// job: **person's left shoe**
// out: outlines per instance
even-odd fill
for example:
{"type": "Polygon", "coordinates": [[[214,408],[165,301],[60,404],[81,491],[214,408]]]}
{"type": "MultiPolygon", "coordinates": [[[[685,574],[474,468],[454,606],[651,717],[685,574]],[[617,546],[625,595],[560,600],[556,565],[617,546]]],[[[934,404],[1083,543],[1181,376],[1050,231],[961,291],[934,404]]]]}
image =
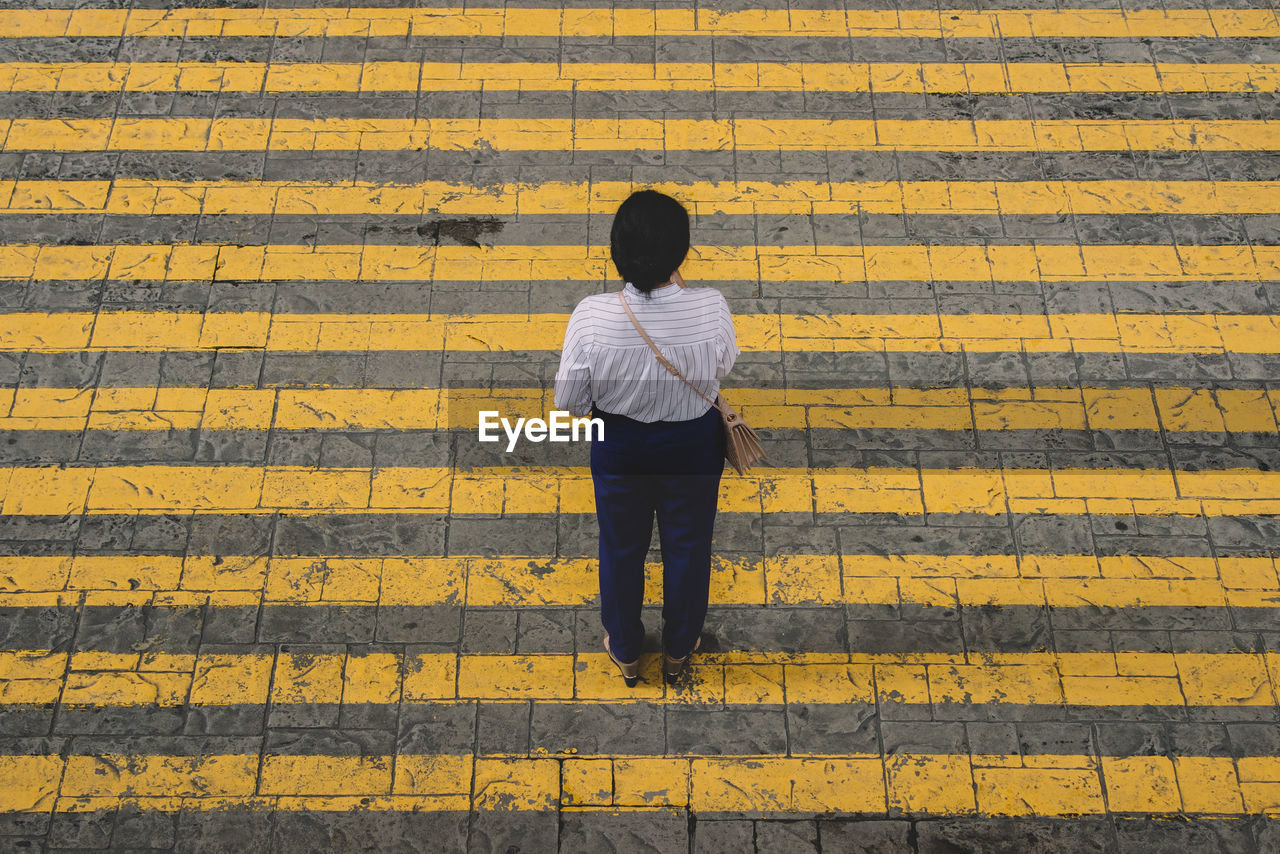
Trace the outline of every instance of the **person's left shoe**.
{"type": "Polygon", "coordinates": [[[634,688],[638,682],[639,676],[639,659],[629,663],[625,663],[619,660],[614,654],[609,644],[609,639],[606,634],[603,644],[606,651],[610,659],[617,667],[627,687],[634,688]]]}

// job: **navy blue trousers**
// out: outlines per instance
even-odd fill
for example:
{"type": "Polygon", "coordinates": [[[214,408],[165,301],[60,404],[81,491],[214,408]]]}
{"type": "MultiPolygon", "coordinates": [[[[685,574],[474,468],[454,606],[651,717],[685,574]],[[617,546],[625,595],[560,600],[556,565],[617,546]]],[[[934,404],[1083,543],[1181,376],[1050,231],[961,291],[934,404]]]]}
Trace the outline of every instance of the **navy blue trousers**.
{"type": "Polygon", "coordinates": [[[724,465],[724,434],[720,414],[713,406],[705,415],[688,421],[646,423],[596,410],[595,414],[604,420],[604,440],[591,443],[591,465],[599,529],[599,572],[602,622],[616,658],[627,663],[640,657],[644,632],[641,615],[644,594],[644,565],[656,516],[663,564],[663,649],[675,659],[690,653],[699,636],[707,613],[712,537],[720,480],[724,465]]]}

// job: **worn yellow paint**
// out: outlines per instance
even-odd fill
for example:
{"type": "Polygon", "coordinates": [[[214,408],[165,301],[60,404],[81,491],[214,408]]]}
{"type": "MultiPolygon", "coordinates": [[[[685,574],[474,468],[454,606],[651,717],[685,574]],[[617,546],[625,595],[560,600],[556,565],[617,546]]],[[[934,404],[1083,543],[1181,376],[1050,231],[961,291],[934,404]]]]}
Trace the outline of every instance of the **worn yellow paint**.
{"type": "MultiPolygon", "coordinates": [[[[1107,812],[1102,792],[1100,775],[1093,757],[1054,757],[1058,760],[1075,760],[1079,767],[1010,767],[996,762],[993,767],[972,767],[979,811],[994,816],[1062,815],[1067,813],[1100,814],[1107,812]]],[[[1153,808],[1147,814],[1157,814],[1153,808]]]]}
{"type": "Polygon", "coordinates": [[[167,756],[161,755],[127,756],[118,754],[101,755],[73,755],[66,758],[58,794],[61,798],[96,797],[182,797],[196,799],[224,796],[233,797],[253,794],[258,785],[257,774],[259,760],[256,755],[167,756]]]}
{"type": "Polygon", "coordinates": [[[476,757],[475,772],[472,788],[475,808],[498,811],[521,811],[554,809],[559,801],[560,764],[556,760],[544,758],[506,757],[476,757]]]}
{"type": "MultiPolygon", "coordinates": [[[[0,244],[0,278],[41,281],[66,279],[164,281],[284,280],[289,281],[497,281],[606,280],[615,275],[605,246],[571,245],[432,246],[367,244],[222,246],[215,244],[110,244],[84,245],[0,244]]],[[[911,245],[700,246],[680,268],[690,280],[811,281],[1070,281],[1082,279],[1125,282],[1180,280],[1270,281],[1280,275],[1280,247],[1225,245],[911,245]]],[[[963,331],[973,324],[966,316],[943,316],[942,322],[963,331]]],[[[1043,315],[1023,317],[1021,324],[1034,331],[1048,325],[1043,315]]],[[[203,337],[221,337],[206,329],[203,337]]]]}
{"type": "MultiPolygon", "coordinates": [[[[0,556],[0,605],[64,601],[96,605],[133,603],[239,605],[277,604],[531,606],[569,607],[593,604],[597,596],[596,561],[543,556],[503,557],[267,557],[249,556],[79,555],[74,556],[0,556]]],[[[760,560],[712,559],[712,601],[724,604],[872,604],[1089,606],[1101,602],[1120,607],[1167,606],[1213,606],[1263,607],[1280,605],[1280,582],[1270,557],[1217,558],[1185,556],[999,555],[777,555],[760,560]]],[[[646,564],[648,603],[659,604],[661,565],[646,564]]]]}
{"type": "MultiPolygon", "coordinates": [[[[559,351],[568,315],[481,315],[186,313],[131,311],[104,312],[14,312],[0,315],[0,352],[27,351],[205,351],[228,348],[289,352],[338,351],[559,351]]],[[[1007,352],[1280,353],[1280,320],[1272,315],[1137,314],[965,315],[736,315],[739,348],[747,352],[960,352],[1007,352]]],[[[1092,416],[1119,429],[1137,417],[1127,407],[1128,399],[1100,391],[1086,400],[1092,416]]],[[[912,391],[899,389],[894,394],[909,397],[912,391]]]]}
{"type": "Polygon", "coordinates": [[[316,795],[361,796],[390,794],[394,756],[284,756],[267,754],[262,757],[261,780],[257,787],[260,794],[267,795],[297,796],[316,795]]]}
{"type": "Polygon", "coordinates": [[[561,797],[563,806],[595,806],[610,805],[613,799],[614,779],[614,763],[606,759],[566,759],[561,762],[561,797]]]}
{"type": "Polygon", "coordinates": [[[420,755],[407,754],[396,756],[393,789],[398,795],[428,795],[443,799],[443,803],[436,808],[466,809],[468,805],[466,795],[476,764],[473,756],[435,755],[420,755]]]}
{"type": "MultiPolygon", "coordinates": [[[[116,215],[192,215],[196,214],[313,215],[317,212],[351,215],[611,215],[620,202],[641,186],[627,182],[557,182],[480,185],[437,181],[414,184],[378,184],[366,182],[216,181],[175,182],[123,178],[112,181],[0,180],[0,213],[104,213],[116,215]]],[[[1213,215],[1275,212],[1280,209],[1280,181],[959,181],[773,182],[747,180],[728,182],[672,182],[644,185],[682,198],[694,214],[831,214],[857,210],[871,213],[1058,214],[1176,213],[1213,215]]]]}
{"type": "MultiPolygon", "coordinates": [[[[1174,388],[1064,388],[1045,387],[997,389],[953,387],[910,389],[856,388],[822,389],[737,388],[727,392],[734,405],[754,426],[775,429],[885,429],[978,430],[1116,429],[1191,432],[1276,433],[1280,394],[1266,390],[1174,388]]],[[[476,430],[480,411],[499,410],[506,417],[544,417],[555,406],[550,388],[476,389],[217,389],[169,387],[32,388],[0,390],[0,429],[25,430],[297,430],[476,430]]]]}
{"type": "Polygon", "coordinates": [[[250,93],[349,92],[372,93],[517,89],[523,91],[718,91],[816,91],[954,94],[1006,94],[1052,92],[1110,93],[1129,92],[1273,92],[1280,89],[1280,66],[1273,64],[1219,64],[1112,62],[1097,63],[993,62],[902,63],[898,62],[770,62],[658,63],[416,62],[378,60],[361,63],[161,62],[0,62],[0,92],[242,92],[250,93]]]}
{"type": "Polygon", "coordinates": [[[690,665],[689,684],[670,687],[658,676],[656,659],[646,662],[643,684],[635,690],[621,688],[605,653],[498,655],[458,655],[451,653],[311,653],[180,655],[157,653],[140,662],[137,655],[98,653],[95,668],[77,668],[68,656],[47,650],[0,650],[0,675],[21,690],[0,696],[0,704],[60,703],[76,707],[179,706],[224,706],[250,703],[376,705],[443,701],[638,702],[705,705],[807,703],[819,704],[876,703],[876,685],[894,680],[903,665],[917,668],[924,690],[905,701],[922,704],[993,704],[1107,706],[1145,705],[1222,707],[1277,706],[1277,688],[1265,655],[1246,653],[973,653],[841,654],[749,651],[700,654],[690,665]]]}
{"type": "Polygon", "coordinates": [[[139,810],[168,812],[246,807],[281,810],[452,810],[543,811],[559,807],[594,808],[674,807],[706,812],[801,812],[882,814],[892,809],[927,815],[1102,815],[1108,811],[1104,790],[1113,810],[1172,816],[1183,813],[1238,815],[1263,811],[1280,769],[1279,757],[1097,757],[1085,755],[988,755],[895,753],[884,757],[878,754],[778,756],[772,755],[654,757],[623,755],[527,755],[263,756],[260,778],[257,756],[208,754],[197,756],[140,755],[0,756],[0,804],[9,812],[80,812],[103,808],[125,798],[139,810]]]}
{"type": "Polygon", "coordinates": [[[33,812],[47,812],[54,808],[65,761],[58,756],[40,755],[0,755],[0,792],[0,811],[8,813],[33,812]]]}
{"type": "Polygon", "coordinates": [[[781,119],[541,118],[537,119],[243,118],[114,118],[17,118],[0,120],[0,133],[5,151],[237,151],[470,150],[484,145],[498,151],[737,150],[911,150],[953,152],[966,151],[1268,151],[1273,147],[1274,123],[1266,120],[1158,119],[1033,120],[1013,119],[781,119]]]}
{"type": "MultiPolygon", "coordinates": [[[[589,471],[577,467],[452,469],[432,467],[336,468],[319,469],[293,466],[189,465],[102,465],[77,467],[15,466],[0,469],[5,515],[59,515],[68,513],[273,512],[279,511],[473,513],[592,513],[594,508],[589,471]]],[[[1036,513],[1129,512],[1139,515],[1234,515],[1280,513],[1280,473],[1243,469],[1200,471],[1141,469],[997,469],[826,468],[820,469],[762,469],[721,481],[720,511],[756,514],[765,510],[761,496],[770,496],[768,512],[835,513],[1036,513]]]]}
{"type": "Polygon", "coordinates": [[[223,36],[296,37],[383,36],[545,37],[716,36],[769,36],[913,38],[1007,38],[1276,37],[1280,26],[1270,9],[1188,9],[1156,10],[1082,9],[917,10],[889,9],[830,10],[794,9],[728,11],[675,9],[577,8],[350,8],[229,8],[0,10],[0,38],[77,36],[94,38],[223,36]]]}

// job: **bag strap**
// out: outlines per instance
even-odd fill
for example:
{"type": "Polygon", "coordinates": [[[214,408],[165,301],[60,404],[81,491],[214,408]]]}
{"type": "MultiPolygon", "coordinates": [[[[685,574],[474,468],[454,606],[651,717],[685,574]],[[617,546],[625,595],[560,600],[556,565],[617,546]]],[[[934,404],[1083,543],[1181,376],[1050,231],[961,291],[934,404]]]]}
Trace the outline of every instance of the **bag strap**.
{"type": "Polygon", "coordinates": [[[652,351],[661,365],[674,376],[678,378],[719,411],[724,411],[716,400],[709,398],[683,375],[661,352],[657,346],[643,328],[625,298],[623,291],[618,291],[617,296],[634,327],[652,351]]]}

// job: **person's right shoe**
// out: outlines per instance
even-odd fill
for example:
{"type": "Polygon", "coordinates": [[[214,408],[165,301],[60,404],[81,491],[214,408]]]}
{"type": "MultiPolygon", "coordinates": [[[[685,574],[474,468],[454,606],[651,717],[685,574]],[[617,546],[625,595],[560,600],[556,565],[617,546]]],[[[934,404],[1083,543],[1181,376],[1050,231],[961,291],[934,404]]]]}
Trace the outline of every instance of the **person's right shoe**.
{"type": "Polygon", "coordinates": [[[639,660],[628,663],[621,662],[614,654],[609,644],[609,639],[606,634],[603,644],[606,651],[610,659],[617,667],[627,687],[634,688],[638,682],[639,676],[639,660]]]}
{"type": "Polygon", "coordinates": [[[664,653],[664,676],[667,682],[671,682],[676,680],[680,676],[693,653],[698,651],[702,642],[700,636],[692,651],[684,657],[679,659],[675,659],[664,653]]]}

